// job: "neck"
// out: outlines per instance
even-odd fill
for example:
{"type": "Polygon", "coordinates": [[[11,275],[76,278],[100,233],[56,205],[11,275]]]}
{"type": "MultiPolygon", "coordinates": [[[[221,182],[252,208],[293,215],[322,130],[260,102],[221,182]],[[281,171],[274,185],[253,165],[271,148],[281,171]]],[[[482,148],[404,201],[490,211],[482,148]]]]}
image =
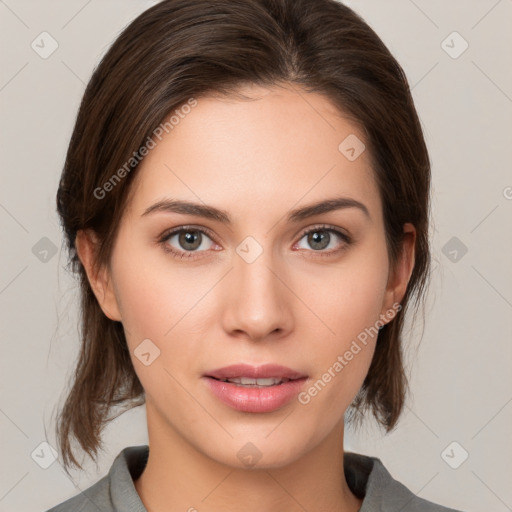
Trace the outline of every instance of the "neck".
{"type": "Polygon", "coordinates": [[[135,482],[135,487],[148,512],[195,512],[218,511],[233,512],[243,510],[247,512],[276,512],[284,510],[302,512],[357,512],[363,502],[351,492],[345,479],[343,464],[343,423],[317,446],[298,459],[284,466],[258,469],[254,468],[244,469],[228,466],[214,460],[190,444],[177,432],[166,424],[164,428],[148,414],[149,456],[145,470],[135,482]]]}

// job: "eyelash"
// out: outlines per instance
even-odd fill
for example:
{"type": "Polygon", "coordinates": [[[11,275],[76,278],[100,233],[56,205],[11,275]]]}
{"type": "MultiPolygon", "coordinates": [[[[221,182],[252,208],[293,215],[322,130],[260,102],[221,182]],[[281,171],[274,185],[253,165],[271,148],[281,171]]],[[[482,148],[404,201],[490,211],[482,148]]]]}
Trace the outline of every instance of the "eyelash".
{"type": "MultiPolygon", "coordinates": [[[[199,232],[207,236],[215,242],[213,234],[209,230],[190,225],[187,225],[167,231],[161,235],[157,242],[163,247],[164,251],[170,254],[177,259],[197,259],[196,253],[204,252],[206,251],[179,251],[169,246],[167,242],[173,235],[189,231],[199,232]]],[[[336,234],[345,244],[340,248],[328,251],[317,251],[311,250],[316,256],[323,257],[329,257],[334,255],[345,249],[353,242],[350,237],[333,226],[323,224],[314,226],[303,231],[299,237],[299,241],[307,235],[314,232],[323,231],[336,234]]]]}

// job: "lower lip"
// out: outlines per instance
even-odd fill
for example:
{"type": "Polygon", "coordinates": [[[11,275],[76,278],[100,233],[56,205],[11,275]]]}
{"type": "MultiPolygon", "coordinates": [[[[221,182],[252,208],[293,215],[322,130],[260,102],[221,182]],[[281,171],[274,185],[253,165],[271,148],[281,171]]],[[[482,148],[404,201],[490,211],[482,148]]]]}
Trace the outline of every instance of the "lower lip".
{"type": "Polygon", "coordinates": [[[280,408],[292,400],[299,392],[306,380],[306,377],[289,381],[281,384],[265,387],[244,387],[233,383],[221,381],[210,377],[204,377],[210,389],[216,397],[229,406],[239,411],[257,413],[270,412],[280,408]]]}

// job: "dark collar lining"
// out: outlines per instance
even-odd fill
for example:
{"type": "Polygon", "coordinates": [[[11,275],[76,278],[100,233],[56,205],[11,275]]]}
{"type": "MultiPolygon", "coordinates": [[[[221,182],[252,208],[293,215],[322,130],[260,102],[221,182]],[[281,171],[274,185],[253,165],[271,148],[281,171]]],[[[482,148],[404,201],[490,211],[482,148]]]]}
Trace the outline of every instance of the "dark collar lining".
{"type": "Polygon", "coordinates": [[[358,498],[363,499],[366,494],[366,489],[370,474],[373,470],[374,462],[371,457],[365,456],[351,452],[344,452],[344,470],[347,483],[351,490],[358,498]]]}

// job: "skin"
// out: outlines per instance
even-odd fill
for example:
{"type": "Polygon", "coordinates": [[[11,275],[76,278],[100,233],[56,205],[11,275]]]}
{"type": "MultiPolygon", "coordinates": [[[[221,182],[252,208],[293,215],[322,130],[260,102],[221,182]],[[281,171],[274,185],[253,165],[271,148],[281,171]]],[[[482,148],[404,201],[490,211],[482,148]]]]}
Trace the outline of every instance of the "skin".
{"type": "Polygon", "coordinates": [[[95,270],[93,256],[95,239],[93,233],[79,232],[77,249],[99,303],[107,317],[123,323],[135,370],[145,390],[150,454],[147,466],[134,485],[148,511],[250,511],[358,511],[362,502],[349,489],[343,470],[343,417],[368,372],[377,339],[373,338],[306,406],[294,400],[274,412],[263,413],[238,412],[219,401],[200,378],[206,371],[239,362],[257,365],[272,361],[309,375],[305,389],[320,378],[357,337],[402,299],[414,265],[415,228],[405,223],[403,251],[393,270],[387,256],[381,201],[367,151],[351,162],[337,148],[350,133],[364,141],[363,135],[325,96],[288,86],[264,88],[253,85],[242,88],[251,101],[210,96],[199,98],[197,106],[145,157],[138,171],[108,266],[95,270]],[[234,221],[230,227],[215,220],[169,212],[141,215],[149,206],[166,197],[208,204],[227,211],[234,221]],[[285,218],[290,210],[336,196],[351,197],[367,206],[369,218],[357,208],[338,209],[290,224],[285,218]],[[156,242],[166,230],[186,225],[210,229],[191,259],[175,258],[164,250],[165,244],[182,253],[187,251],[176,234],[163,244],[156,242]],[[331,231],[328,247],[318,249],[302,232],[319,224],[328,224],[353,237],[350,245],[331,231]],[[264,252],[250,264],[235,251],[248,235],[254,238],[264,252]],[[143,339],[150,339],[161,353],[148,367],[133,354],[143,339]],[[257,464],[249,469],[236,455],[250,441],[262,454],[257,464]]]}

